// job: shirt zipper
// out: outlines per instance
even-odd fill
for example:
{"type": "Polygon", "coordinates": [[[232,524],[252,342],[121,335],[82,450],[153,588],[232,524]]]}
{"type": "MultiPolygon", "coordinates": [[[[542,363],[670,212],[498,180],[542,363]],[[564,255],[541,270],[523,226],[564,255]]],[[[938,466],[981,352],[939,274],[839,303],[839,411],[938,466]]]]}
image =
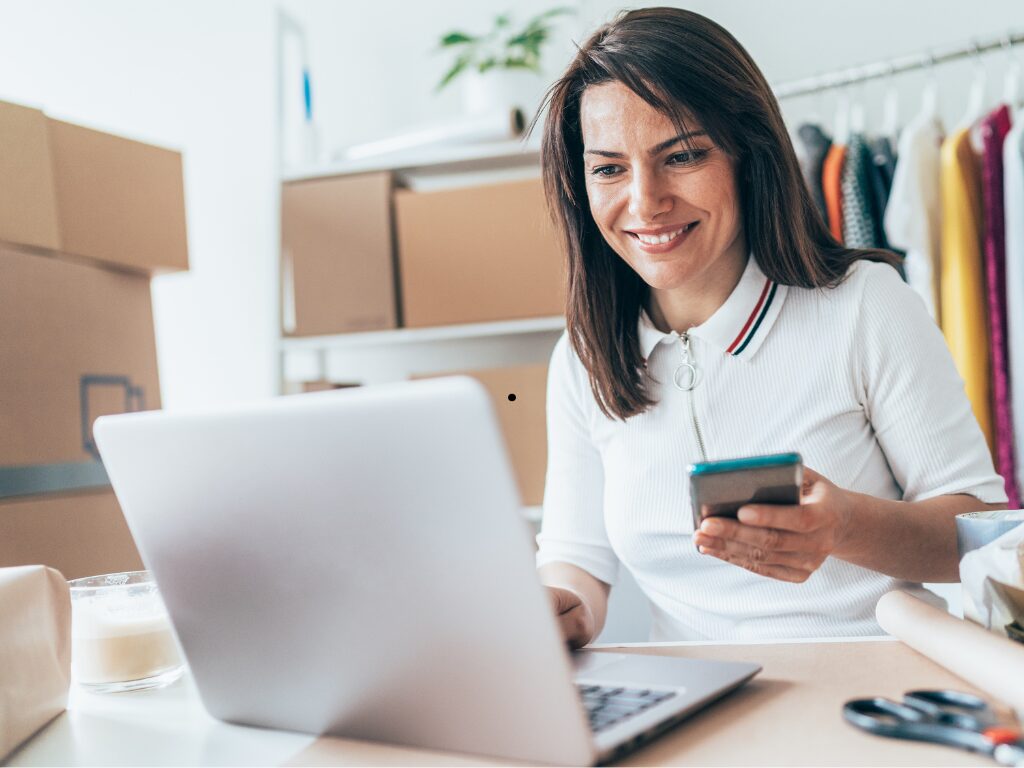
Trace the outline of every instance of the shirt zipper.
{"type": "Polygon", "coordinates": [[[697,414],[693,390],[698,384],[700,372],[691,347],[691,340],[687,331],[681,334],[676,333],[681,345],[681,361],[673,373],[673,383],[680,390],[686,392],[690,407],[692,421],[702,460],[706,462],[708,459],[703,434],[697,414]]]}

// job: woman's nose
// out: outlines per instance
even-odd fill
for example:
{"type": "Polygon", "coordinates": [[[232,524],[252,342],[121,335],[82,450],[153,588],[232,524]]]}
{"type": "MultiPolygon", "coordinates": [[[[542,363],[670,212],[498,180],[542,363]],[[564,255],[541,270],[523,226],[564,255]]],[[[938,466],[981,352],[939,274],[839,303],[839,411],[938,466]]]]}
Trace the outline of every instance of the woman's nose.
{"type": "Polygon", "coordinates": [[[665,186],[655,173],[635,173],[629,191],[629,213],[633,218],[643,221],[651,221],[660,214],[670,211],[672,207],[672,197],[665,186]]]}

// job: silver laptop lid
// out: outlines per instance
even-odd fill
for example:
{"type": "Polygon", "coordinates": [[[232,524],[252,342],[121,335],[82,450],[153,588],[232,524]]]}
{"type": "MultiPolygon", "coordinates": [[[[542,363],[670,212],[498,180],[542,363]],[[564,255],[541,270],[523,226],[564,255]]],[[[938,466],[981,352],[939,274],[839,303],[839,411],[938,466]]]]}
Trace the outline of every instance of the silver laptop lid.
{"type": "Polygon", "coordinates": [[[103,417],[95,425],[96,440],[142,558],[157,578],[204,703],[214,716],[233,722],[549,762],[580,764],[592,761],[595,749],[572,683],[572,671],[546,596],[536,577],[532,542],[486,392],[471,378],[450,378],[284,398],[227,411],[186,414],[156,412],[103,417]]]}

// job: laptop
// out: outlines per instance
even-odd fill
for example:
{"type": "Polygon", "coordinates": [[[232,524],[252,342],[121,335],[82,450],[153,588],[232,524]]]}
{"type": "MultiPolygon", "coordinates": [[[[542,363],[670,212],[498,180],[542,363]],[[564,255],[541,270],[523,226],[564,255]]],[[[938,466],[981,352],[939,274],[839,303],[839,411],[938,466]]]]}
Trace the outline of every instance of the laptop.
{"type": "Polygon", "coordinates": [[[475,379],[454,377],[284,397],[258,404],[191,413],[153,412],[100,417],[93,428],[99,450],[143,560],[156,578],[203,703],[212,716],[234,723],[508,758],[532,763],[587,764],[613,760],[750,679],[761,669],[757,665],[587,651],[570,654],[564,645],[546,592],[537,579],[531,534],[488,394],[475,379]]]}

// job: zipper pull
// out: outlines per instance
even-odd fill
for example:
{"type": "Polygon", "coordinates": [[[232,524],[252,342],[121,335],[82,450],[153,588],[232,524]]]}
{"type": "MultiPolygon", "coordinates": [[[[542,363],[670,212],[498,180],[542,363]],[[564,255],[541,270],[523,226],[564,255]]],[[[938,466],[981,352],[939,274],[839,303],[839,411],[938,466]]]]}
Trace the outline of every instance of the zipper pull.
{"type": "Polygon", "coordinates": [[[673,374],[673,382],[678,390],[687,391],[694,389],[698,382],[699,370],[695,363],[691,349],[691,341],[688,333],[677,334],[681,344],[681,362],[676,368],[673,374]]]}

